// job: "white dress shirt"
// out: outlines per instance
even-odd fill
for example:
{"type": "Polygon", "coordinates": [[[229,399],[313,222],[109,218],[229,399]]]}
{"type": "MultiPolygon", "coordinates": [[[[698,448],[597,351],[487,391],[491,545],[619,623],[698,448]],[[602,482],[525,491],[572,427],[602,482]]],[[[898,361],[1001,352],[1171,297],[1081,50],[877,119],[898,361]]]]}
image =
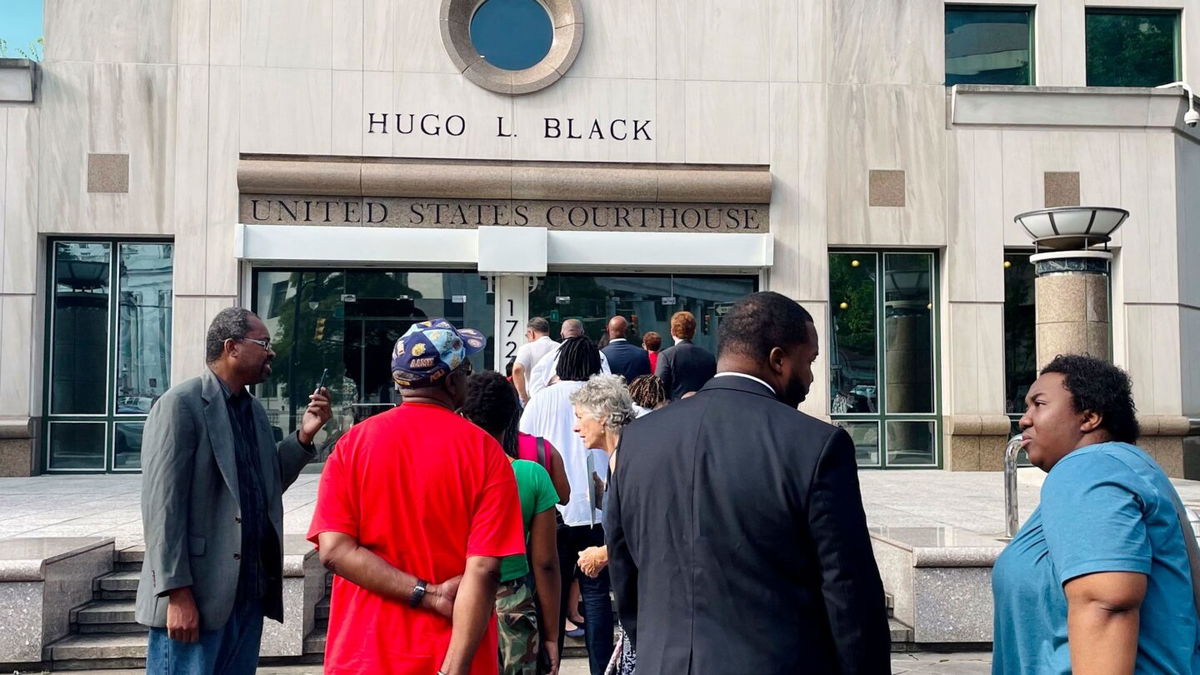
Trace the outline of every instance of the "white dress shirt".
{"type": "Polygon", "coordinates": [[[774,394],[778,395],[774,388],[765,381],[755,376],[744,373],[727,371],[728,372],[719,372],[713,377],[739,377],[751,380],[763,385],[774,394]]]}

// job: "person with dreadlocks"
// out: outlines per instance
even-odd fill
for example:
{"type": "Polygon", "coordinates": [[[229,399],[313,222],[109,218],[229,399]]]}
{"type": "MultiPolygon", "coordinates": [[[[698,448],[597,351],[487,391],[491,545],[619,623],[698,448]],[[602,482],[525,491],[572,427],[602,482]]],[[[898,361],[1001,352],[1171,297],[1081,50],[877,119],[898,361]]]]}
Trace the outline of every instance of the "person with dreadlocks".
{"type": "Polygon", "coordinates": [[[639,418],[666,405],[667,401],[666,389],[661,379],[654,375],[643,375],[634,379],[629,385],[628,389],[633,401],[636,414],[639,418]]]}
{"type": "Polygon", "coordinates": [[[558,614],[561,594],[559,564],[556,545],[556,520],[554,507],[559,499],[548,472],[538,463],[518,458],[515,412],[520,408],[516,390],[503,375],[490,371],[472,375],[468,381],[465,400],[459,411],[462,416],[493,436],[501,445],[508,457],[515,475],[520,502],[528,555],[511,555],[501,560],[499,586],[495,595],[499,632],[500,675],[538,675],[539,652],[551,675],[558,671],[558,614]],[[532,588],[530,582],[530,564],[532,564],[532,588]]]}
{"type": "Polygon", "coordinates": [[[570,498],[565,507],[559,507],[563,522],[558,531],[558,550],[563,591],[559,615],[559,638],[561,646],[563,622],[567,614],[567,592],[573,579],[578,579],[584,608],[585,636],[591,675],[602,675],[613,650],[613,613],[607,569],[594,578],[578,574],[576,563],[580,550],[605,543],[595,485],[608,478],[607,460],[600,449],[587,447],[574,431],[575,417],[571,396],[585,385],[590,377],[601,372],[600,352],[585,335],[565,339],[559,348],[556,369],[557,381],[533,396],[521,417],[520,431],[549,440],[561,452],[570,485],[570,498]]]}

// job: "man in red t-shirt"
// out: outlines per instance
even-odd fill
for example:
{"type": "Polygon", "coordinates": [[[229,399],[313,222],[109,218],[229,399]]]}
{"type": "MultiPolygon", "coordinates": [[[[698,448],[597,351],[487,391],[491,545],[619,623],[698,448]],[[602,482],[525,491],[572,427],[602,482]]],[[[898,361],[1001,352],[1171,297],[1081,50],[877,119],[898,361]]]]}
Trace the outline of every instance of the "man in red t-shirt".
{"type": "Polygon", "coordinates": [[[520,505],[514,475],[500,446],[491,436],[453,412],[462,404],[471,367],[466,357],[483,349],[487,341],[478,331],[456,328],[442,318],[414,324],[393,349],[392,372],[403,397],[402,406],[357,424],[342,437],[325,465],[308,539],[318,545],[322,563],[335,574],[325,658],[326,674],[368,673],[474,675],[497,673],[498,665],[494,604],[501,557],[525,552],[520,505]]]}

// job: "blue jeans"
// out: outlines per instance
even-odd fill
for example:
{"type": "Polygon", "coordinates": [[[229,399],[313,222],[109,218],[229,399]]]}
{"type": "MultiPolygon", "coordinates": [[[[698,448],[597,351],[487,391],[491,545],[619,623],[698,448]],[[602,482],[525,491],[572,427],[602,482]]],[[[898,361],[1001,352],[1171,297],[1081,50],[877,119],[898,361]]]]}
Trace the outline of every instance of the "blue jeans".
{"type": "Polygon", "coordinates": [[[170,639],[165,628],[151,628],[146,663],[146,673],[155,675],[253,675],[257,668],[263,623],[263,609],[260,601],[243,601],[236,603],[227,623],[220,629],[200,632],[198,643],[185,643],[170,639]]]}
{"type": "Polygon", "coordinates": [[[559,640],[560,654],[564,635],[563,625],[567,616],[567,600],[571,583],[576,577],[579,581],[585,627],[585,643],[587,648],[591,675],[603,675],[614,648],[614,627],[609,575],[606,568],[594,579],[583,574],[577,569],[578,553],[588,547],[605,545],[603,528],[598,525],[593,527],[585,526],[560,526],[557,531],[557,542],[562,578],[562,593],[559,640]]]}

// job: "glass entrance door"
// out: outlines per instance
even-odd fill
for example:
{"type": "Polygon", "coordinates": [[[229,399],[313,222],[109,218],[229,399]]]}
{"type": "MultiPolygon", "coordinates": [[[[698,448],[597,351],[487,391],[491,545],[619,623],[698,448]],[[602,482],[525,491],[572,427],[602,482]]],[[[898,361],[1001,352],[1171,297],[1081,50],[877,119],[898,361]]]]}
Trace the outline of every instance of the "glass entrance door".
{"type": "MultiPolygon", "coordinates": [[[[485,281],[476,273],[378,269],[362,270],[260,270],[255,271],[253,308],[270,330],[276,355],[270,378],[259,387],[258,396],[279,439],[293,431],[323,371],[328,370],[326,384],[331,391],[334,416],[316,440],[323,459],[332,449],[334,441],[352,425],[393,407],[399,400],[391,380],[390,361],[393,344],[415,322],[443,316],[457,326],[479,329],[491,341],[494,331],[494,297],[488,293],[485,281]]],[[[490,348],[471,357],[476,370],[494,367],[490,348]]]]}
{"type": "Polygon", "coordinates": [[[642,336],[652,331],[663,337],[663,350],[673,344],[670,335],[670,318],[676,312],[686,310],[695,314],[698,328],[693,342],[715,353],[717,345],[717,329],[721,319],[736,300],[757,290],[758,278],[751,276],[645,275],[602,275],[571,273],[549,273],[529,295],[529,315],[545,317],[552,322],[552,335],[557,339],[558,323],[569,318],[581,319],[586,333],[595,342],[604,335],[607,320],[618,313],[630,321],[629,341],[640,345],[642,336]]]}

